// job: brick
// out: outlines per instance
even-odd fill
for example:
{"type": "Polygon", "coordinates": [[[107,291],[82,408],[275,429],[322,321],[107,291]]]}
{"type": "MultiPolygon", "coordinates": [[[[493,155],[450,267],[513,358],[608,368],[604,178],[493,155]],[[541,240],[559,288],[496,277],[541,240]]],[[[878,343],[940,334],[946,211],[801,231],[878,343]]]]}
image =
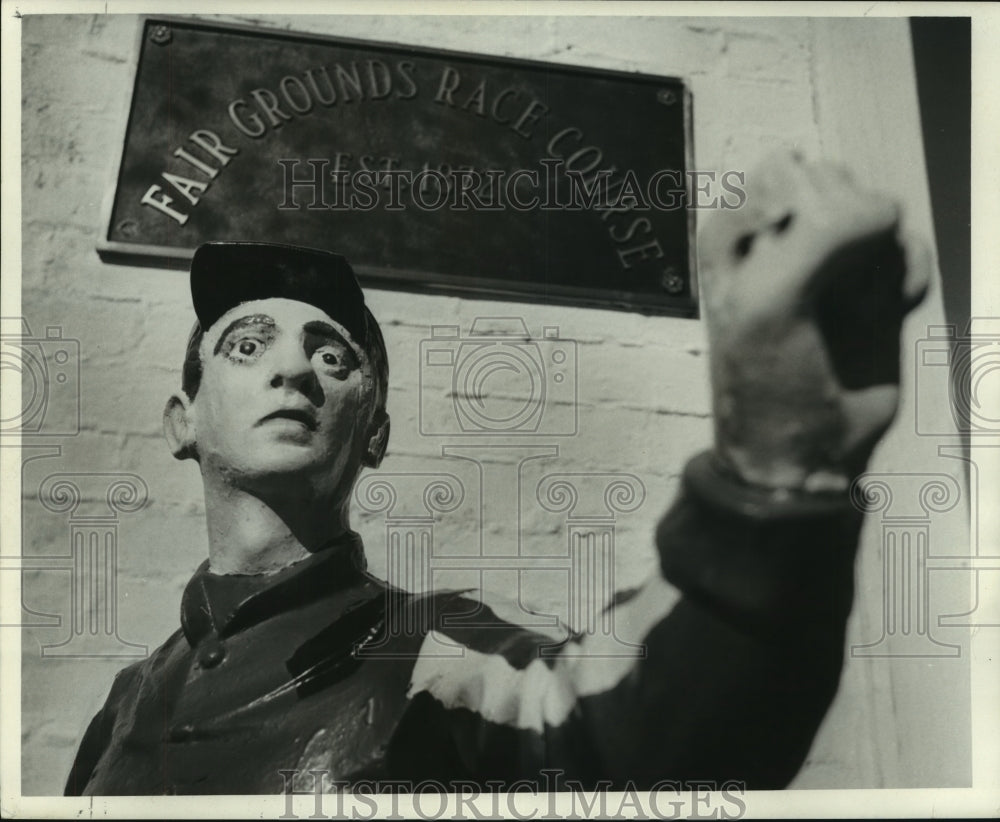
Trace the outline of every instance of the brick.
{"type": "Polygon", "coordinates": [[[770,133],[779,137],[791,131],[801,130],[802,126],[811,122],[815,115],[808,85],[802,84],[800,94],[792,93],[796,87],[751,79],[739,78],[731,81],[731,100],[726,112],[726,118],[733,131],[737,131],[746,123],[765,124],[770,133]]]}
{"type": "Polygon", "coordinates": [[[589,405],[602,405],[649,409],[660,413],[669,412],[706,415],[711,407],[708,380],[708,357],[671,347],[625,347],[612,344],[581,346],[579,350],[579,399],[589,405]]]}
{"type": "MultiPolygon", "coordinates": [[[[793,35],[786,31],[761,33],[747,30],[726,32],[725,41],[726,72],[729,77],[768,80],[787,85],[799,83],[799,78],[808,78],[810,61],[809,41],[793,35]]],[[[803,79],[802,84],[807,84],[803,79]]]]}
{"type": "Polygon", "coordinates": [[[97,660],[41,658],[36,637],[26,637],[22,644],[22,680],[31,686],[22,687],[22,791],[27,795],[57,795],[61,793],[77,747],[89,720],[102,704],[116,671],[127,664],[128,660],[101,659],[97,660]]]}

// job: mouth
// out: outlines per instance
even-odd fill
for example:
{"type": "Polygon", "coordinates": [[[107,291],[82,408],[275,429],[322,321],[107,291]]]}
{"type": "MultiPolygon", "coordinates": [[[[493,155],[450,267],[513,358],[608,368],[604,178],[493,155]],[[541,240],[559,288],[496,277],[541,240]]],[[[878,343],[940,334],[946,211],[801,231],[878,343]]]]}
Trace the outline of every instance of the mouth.
{"type": "Polygon", "coordinates": [[[280,409],[261,418],[258,425],[274,420],[288,420],[296,422],[304,426],[311,431],[315,431],[317,427],[317,421],[315,416],[312,412],[302,409],[280,409]]]}

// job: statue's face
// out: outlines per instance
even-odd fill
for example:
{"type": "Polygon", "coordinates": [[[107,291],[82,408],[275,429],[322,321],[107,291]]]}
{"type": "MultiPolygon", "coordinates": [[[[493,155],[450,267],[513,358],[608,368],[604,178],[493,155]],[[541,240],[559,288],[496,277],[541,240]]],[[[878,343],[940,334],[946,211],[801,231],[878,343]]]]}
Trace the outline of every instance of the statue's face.
{"type": "Polygon", "coordinates": [[[227,312],[205,334],[201,351],[203,370],[201,385],[189,409],[202,471],[211,470],[240,486],[263,489],[294,477],[309,480],[319,491],[330,491],[351,483],[358,470],[371,411],[372,376],[363,352],[342,326],[317,307],[293,300],[278,298],[247,302],[227,312]]]}

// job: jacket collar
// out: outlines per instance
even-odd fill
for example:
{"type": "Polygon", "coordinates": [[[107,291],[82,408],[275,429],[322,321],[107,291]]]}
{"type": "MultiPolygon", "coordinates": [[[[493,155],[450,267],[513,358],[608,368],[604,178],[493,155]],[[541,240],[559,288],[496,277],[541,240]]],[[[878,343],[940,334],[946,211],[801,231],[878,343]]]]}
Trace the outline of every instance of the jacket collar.
{"type": "Polygon", "coordinates": [[[248,575],[223,575],[211,573],[207,559],[198,569],[186,587],[181,601],[181,622],[184,635],[192,646],[209,634],[225,637],[247,628],[281,612],[293,609],[326,595],[358,583],[365,577],[366,562],[362,540],[356,532],[349,532],[320,551],[274,574],[248,575]]]}

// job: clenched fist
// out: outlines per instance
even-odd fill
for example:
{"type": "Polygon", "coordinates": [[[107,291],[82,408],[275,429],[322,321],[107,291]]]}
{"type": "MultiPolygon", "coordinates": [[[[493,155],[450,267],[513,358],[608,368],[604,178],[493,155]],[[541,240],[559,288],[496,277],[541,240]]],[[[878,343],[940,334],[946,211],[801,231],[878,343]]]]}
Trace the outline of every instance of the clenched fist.
{"type": "Polygon", "coordinates": [[[845,170],[829,164],[804,162],[798,155],[776,156],[747,178],[747,202],[741,210],[716,213],[702,232],[700,249],[710,345],[717,455],[744,480],[758,486],[808,492],[846,489],[854,475],[863,471],[872,450],[895,416],[899,391],[899,334],[904,315],[924,297],[929,277],[930,257],[923,243],[899,236],[900,208],[891,199],[860,187],[845,170]]]}

